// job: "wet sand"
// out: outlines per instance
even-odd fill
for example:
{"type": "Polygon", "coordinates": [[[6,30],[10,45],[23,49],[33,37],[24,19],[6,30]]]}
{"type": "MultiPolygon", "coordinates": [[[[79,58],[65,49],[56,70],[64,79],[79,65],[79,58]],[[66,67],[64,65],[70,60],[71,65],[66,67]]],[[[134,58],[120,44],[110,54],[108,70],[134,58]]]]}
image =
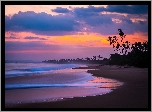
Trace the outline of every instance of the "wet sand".
{"type": "Polygon", "coordinates": [[[88,69],[86,68],[93,69],[98,69],[96,70],[88,70],[89,73],[93,74],[93,76],[103,77],[108,78],[114,79],[119,81],[124,82],[123,86],[120,86],[112,92],[99,96],[90,96],[82,98],[83,97],[79,98],[80,97],[69,99],[70,98],[59,101],[55,102],[31,103],[25,104],[21,104],[10,106],[8,107],[13,108],[58,108],[57,110],[60,108],[100,108],[102,111],[102,109],[117,108],[127,108],[127,109],[131,108],[135,108],[140,110],[140,108],[148,109],[148,98],[150,98],[150,96],[148,96],[148,69],[146,68],[133,68],[135,67],[127,68],[120,68],[117,66],[113,66],[111,67],[107,65],[108,66],[98,66],[82,67],[77,69],[88,69]]]}

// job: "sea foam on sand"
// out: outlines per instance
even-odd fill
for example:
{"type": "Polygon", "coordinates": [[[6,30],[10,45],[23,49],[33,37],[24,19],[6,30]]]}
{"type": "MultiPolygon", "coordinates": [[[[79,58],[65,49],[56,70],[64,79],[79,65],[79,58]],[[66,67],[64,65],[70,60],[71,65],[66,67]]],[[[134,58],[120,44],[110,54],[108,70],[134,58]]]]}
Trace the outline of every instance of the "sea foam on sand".
{"type": "Polygon", "coordinates": [[[87,69],[65,69],[63,70],[58,70],[54,71],[49,74],[49,73],[38,74],[26,76],[10,77],[5,79],[5,89],[6,87],[5,94],[5,104],[27,103],[32,102],[37,102],[56,101],[61,100],[67,98],[81,97],[92,96],[101,95],[106,94],[110,92],[116,87],[122,85],[122,83],[118,81],[110,79],[99,77],[101,78],[92,76],[92,74],[86,73],[87,69]]]}

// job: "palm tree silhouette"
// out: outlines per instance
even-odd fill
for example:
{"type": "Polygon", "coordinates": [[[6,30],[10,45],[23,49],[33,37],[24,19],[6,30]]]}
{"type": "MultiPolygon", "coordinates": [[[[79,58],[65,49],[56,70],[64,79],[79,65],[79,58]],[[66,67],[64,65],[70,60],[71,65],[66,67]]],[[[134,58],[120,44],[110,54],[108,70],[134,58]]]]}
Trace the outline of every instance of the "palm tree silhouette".
{"type": "Polygon", "coordinates": [[[96,60],[96,56],[92,56],[94,57],[91,59],[96,60]]]}
{"type": "Polygon", "coordinates": [[[104,58],[100,56],[100,55],[96,56],[99,58],[100,61],[100,58],[104,58]]]}

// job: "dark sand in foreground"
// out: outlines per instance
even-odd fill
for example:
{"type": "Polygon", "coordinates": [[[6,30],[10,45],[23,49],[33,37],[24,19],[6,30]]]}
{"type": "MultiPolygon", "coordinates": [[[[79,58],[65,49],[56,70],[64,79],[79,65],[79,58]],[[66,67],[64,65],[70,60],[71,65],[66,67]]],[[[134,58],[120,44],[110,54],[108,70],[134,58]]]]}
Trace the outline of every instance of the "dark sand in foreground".
{"type": "MultiPolygon", "coordinates": [[[[77,98],[67,99],[55,102],[32,103],[28,104],[21,104],[10,106],[12,108],[148,108],[148,69],[146,68],[120,68],[115,66],[111,67],[107,66],[102,66],[97,68],[100,69],[98,70],[88,70],[88,72],[93,74],[95,76],[108,78],[115,79],[119,81],[124,82],[124,84],[116,89],[115,88],[113,92],[103,95],[99,96],[90,96],[82,98],[77,98]]],[[[89,68],[96,68],[96,67],[91,66],[93,67],[86,67],[89,68]]]]}

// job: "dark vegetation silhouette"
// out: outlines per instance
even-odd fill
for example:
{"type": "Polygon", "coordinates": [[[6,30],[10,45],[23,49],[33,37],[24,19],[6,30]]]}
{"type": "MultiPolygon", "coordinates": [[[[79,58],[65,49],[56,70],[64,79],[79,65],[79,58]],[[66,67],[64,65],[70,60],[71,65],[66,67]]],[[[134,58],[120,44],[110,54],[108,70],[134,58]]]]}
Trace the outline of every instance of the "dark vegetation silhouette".
{"type": "Polygon", "coordinates": [[[115,52],[116,51],[119,53],[111,54],[109,59],[101,57],[100,55],[91,57],[92,58],[86,57],[86,58],[68,59],[53,60],[43,61],[44,62],[54,63],[61,64],[81,63],[88,64],[92,64],[109,65],[118,65],[123,66],[125,65],[139,67],[143,68],[147,68],[148,66],[148,41],[141,43],[143,42],[135,42],[135,43],[131,45],[129,41],[125,41],[126,36],[122,30],[120,29],[118,29],[119,33],[119,37],[115,36],[111,37],[109,35],[108,39],[109,43],[113,46],[115,52]]]}
{"type": "Polygon", "coordinates": [[[78,63],[85,64],[99,64],[103,63],[106,58],[105,57],[102,61],[101,59],[104,57],[101,57],[99,54],[98,56],[94,56],[90,58],[89,57],[83,58],[70,59],[66,59],[54,60],[56,59],[52,60],[46,60],[42,62],[46,62],[51,63],[64,64],[78,64],[76,63],[80,64],[78,63]]]}
{"type": "Polygon", "coordinates": [[[116,51],[119,53],[111,54],[111,55],[109,59],[109,64],[112,65],[126,65],[138,67],[145,68],[149,67],[148,66],[148,41],[142,42],[144,43],[140,42],[135,42],[135,43],[131,45],[129,41],[123,41],[126,36],[122,31],[121,29],[118,29],[120,38],[121,38],[120,43],[119,41],[119,37],[113,36],[114,37],[110,37],[109,35],[108,40],[110,43],[110,45],[113,45],[114,51],[116,51]]]}

